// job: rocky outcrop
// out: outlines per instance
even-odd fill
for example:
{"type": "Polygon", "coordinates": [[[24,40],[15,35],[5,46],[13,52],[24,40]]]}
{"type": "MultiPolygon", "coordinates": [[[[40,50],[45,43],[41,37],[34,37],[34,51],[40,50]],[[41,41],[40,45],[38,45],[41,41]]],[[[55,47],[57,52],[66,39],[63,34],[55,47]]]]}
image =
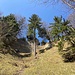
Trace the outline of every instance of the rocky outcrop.
{"type": "Polygon", "coordinates": [[[50,42],[46,43],[44,49],[46,49],[46,50],[51,48],[52,47],[50,43],[48,43],[50,42]]]}

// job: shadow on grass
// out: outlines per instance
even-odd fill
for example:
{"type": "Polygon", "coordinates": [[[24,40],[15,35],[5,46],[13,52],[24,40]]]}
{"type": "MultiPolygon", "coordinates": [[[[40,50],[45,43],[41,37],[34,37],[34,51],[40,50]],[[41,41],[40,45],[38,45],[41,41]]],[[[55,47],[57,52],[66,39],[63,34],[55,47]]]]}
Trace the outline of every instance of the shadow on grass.
{"type": "Polygon", "coordinates": [[[7,54],[8,53],[16,57],[30,57],[31,55],[31,48],[27,41],[25,41],[21,39],[17,39],[17,40],[12,43],[12,44],[7,47],[7,49],[3,49],[2,52],[3,54],[7,54]],[[4,50],[4,51],[3,52],[3,50],[4,50]]]}

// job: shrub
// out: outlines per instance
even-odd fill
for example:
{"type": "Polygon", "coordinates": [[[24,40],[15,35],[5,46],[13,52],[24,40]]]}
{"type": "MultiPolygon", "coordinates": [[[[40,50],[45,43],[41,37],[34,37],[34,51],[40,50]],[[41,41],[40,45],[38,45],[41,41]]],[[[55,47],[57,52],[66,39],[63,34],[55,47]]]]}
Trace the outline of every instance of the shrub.
{"type": "Polygon", "coordinates": [[[64,53],[63,53],[62,57],[64,58],[64,62],[70,62],[75,61],[75,47],[68,47],[64,53]]]}

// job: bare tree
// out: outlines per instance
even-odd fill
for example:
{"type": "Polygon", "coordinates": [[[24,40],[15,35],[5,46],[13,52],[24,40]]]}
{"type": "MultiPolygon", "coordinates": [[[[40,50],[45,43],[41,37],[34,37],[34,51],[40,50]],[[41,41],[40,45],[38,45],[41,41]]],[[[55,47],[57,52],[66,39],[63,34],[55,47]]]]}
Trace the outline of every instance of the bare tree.
{"type": "Polygon", "coordinates": [[[75,29],[75,12],[74,12],[68,16],[68,20],[70,21],[70,25],[72,25],[75,29]]]}
{"type": "Polygon", "coordinates": [[[0,17],[1,17],[3,13],[1,11],[0,13],[0,17]]]}
{"type": "Polygon", "coordinates": [[[70,7],[75,10],[75,0],[62,0],[64,3],[70,7]]]}
{"type": "Polygon", "coordinates": [[[19,15],[15,15],[15,18],[18,24],[19,22],[20,26],[21,24],[19,32],[17,36],[19,38],[23,37],[23,35],[22,37],[23,33],[27,34],[27,30],[28,28],[26,20],[26,18],[19,15]]]}
{"type": "MultiPolygon", "coordinates": [[[[43,1],[38,0],[38,1],[42,2],[46,4],[51,3],[49,4],[53,4],[57,3],[61,1],[65,4],[69,6],[71,8],[75,10],[75,0],[41,0],[43,1]]],[[[36,0],[36,1],[37,1],[37,0],[36,0]]]]}

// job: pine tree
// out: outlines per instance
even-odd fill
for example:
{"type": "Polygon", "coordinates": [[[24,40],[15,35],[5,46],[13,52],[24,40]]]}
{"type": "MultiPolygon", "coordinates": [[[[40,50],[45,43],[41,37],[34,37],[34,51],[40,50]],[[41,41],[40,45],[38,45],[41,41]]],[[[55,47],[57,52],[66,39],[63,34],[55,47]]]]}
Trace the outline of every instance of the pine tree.
{"type": "Polygon", "coordinates": [[[29,18],[28,22],[29,20],[28,29],[28,36],[33,36],[34,48],[34,54],[36,57],[36,30],[38,30],[40,28],[41,20],[38,15],[34,14],[29,18]]]}
{"type": "Polygon", "coordinates": [[[11,51],[10,47],[13,43],[13,42],[17,40],[17,36],[21,29],[21,27],[23,24],[22,19],[21,19],[17,21],[17,20],[14,14],[11,14],[7,16],[2,16],[0,19],[0,48],[4,49],[8,49],[6,50],[10,49],[8,50],[11,51]],[[19,22],[18,23],[18,21],[19,21],[19,22]]]}
{"type": "Polygon", "coordinates": [[[51,23],[51,27],[50,25],[51,31],[51,35],[52,35],[54,39],[58,39],[59,41],[60,37],[61,37],[61,38],[65,36],[68,30],[69,25],[68,27],[69,21],[62,18],[62,16],[60,17],[54,17],[54,23],[51,23]]]}

